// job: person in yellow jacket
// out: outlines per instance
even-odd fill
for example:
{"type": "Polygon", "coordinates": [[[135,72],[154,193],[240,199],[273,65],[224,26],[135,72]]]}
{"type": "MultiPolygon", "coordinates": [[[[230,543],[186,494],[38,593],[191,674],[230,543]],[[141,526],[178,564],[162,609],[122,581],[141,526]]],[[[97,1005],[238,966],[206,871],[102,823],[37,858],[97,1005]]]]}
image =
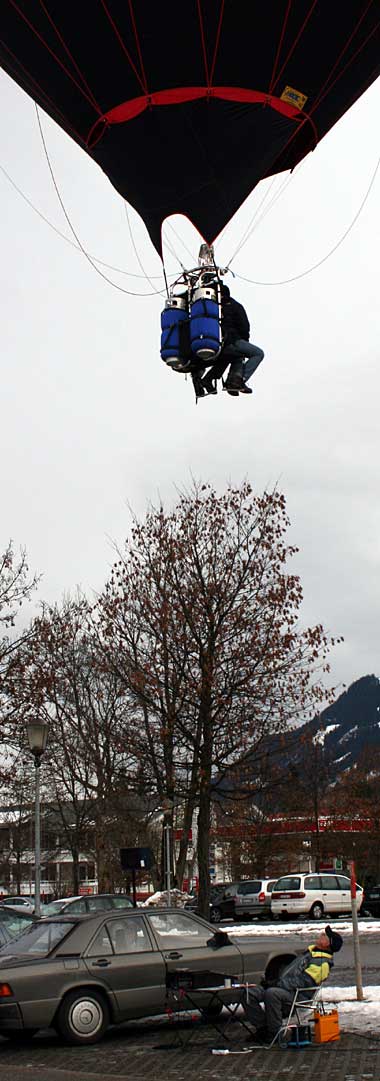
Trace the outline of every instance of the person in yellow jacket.
{"type": "Polygon", "coordinates": [[[256,1027],[254,1038],[255,1042],[264,1043],[271,1043],[281,1026],[283,1018],[289,1014],[295,992],[299,989],[305,990],[305,998],[312,998],[316,990],[328,977],[333,966],[333,953],[340,951],[343,941],[341,935],[327,926],[314,943],[302,955],[298,957],[286,968],[273,986],[252,988],[248,992],[248,999],[243,1003],[247,1019],[256,1027]]]}

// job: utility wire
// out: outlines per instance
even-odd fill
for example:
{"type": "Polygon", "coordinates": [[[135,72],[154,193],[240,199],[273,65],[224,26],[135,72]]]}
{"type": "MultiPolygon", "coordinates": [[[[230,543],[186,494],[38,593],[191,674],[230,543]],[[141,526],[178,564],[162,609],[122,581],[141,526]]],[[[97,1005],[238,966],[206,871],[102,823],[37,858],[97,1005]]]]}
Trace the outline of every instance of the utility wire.
{"type": "Polygon", "coordinates": [[[301,279],[311,273],[326,262],[338,249],[345,240],[357,222],[362,212],[367,201],[375,181],[380,165],[380,155],[366,192],[358,209],[353,219],[348,227],[335,244],[323,258],[304,271],[287,279],[276,281],[258,281],[250,279],[235,272],[235,276],[239,279],[251,284],[262,286],[281,286],[301,279]]]}
{"type": "MultiPolygon", "coordinates": [[[[144,293],[130,291],[119,285],[107,277],[96,265],[83,246],[72,224],[63,202],[56,180],[50,159],[42,127],[38,105],[35,103],[37,117],[39,129],[44,150],[52,181],[60,204],[65,217],[71,231],[82,253],[98,275],[115,289],[126,295],[146,297],[145,296],[157,295],[159,291],[155,290],[151,293],[144,292],[144,293]]],[[[161,293],[166,291],[164,288],[161,293]]]]}

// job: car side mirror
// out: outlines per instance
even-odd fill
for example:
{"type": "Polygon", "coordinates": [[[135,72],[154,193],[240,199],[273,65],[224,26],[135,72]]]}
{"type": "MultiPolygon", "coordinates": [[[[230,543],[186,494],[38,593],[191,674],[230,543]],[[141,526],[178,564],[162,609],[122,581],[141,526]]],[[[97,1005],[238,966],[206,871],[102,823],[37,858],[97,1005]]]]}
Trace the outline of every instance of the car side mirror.
{"type": "Polygon", "coordinates": [[[232,944],[227,933],[223,931],[218,930],[214,934],[207,942],[207,946],[209,946],[214,949],[219,949],[227,945],[232,944]]]}

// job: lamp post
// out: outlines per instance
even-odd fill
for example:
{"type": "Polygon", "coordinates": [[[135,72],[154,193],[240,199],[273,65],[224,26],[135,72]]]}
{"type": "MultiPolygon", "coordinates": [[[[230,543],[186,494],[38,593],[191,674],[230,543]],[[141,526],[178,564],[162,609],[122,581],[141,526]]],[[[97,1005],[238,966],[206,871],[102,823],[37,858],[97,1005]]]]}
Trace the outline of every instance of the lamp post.
{"type": "Polygon", "coordinates": [[[41,876],[40,826],[40,766],[42,756],[46,748],[48,736],[48,726],[47,722],[31,721],[27,725],[27,733],[30,750],[34,757],[35,771],[35,871],[34,875],[35,887],[35,914],[39,919],[41,912],[41,892],[40,888],[41,876]]]}
{"type": "Polygon", "coordinates": [[[167,903],[170,907],[171,901],[171,887],[172,851],[172,833],[174,801],[169,798],[164,798],[162,802],[162,809],[164,814],[163,835],[163,855],[164,877],[164,886],[167,892],[167,903]]]}

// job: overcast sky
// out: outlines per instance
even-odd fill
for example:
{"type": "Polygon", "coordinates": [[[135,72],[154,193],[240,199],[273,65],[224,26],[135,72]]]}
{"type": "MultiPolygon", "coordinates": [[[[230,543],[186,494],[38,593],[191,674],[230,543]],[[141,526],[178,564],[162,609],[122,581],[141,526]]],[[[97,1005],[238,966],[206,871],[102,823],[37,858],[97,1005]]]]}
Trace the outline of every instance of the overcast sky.
{"type": "MultiPolygon", "coordinates": [[[[253,339],[264,348],[266,357],[253,382],[255,395],[234,399],[225,394],[195,403],[190,381],[166,369],[159,356],[160,296],[130,297],[106,284],[78,251],[57,236],[21,198],[1,172],[2,488],[0,542],[26,546],[31,567],[43,575],[38,597],[54,602],[80,585],[88,594],[101,588],[113,560],[113,540],[121,544],[130,527],[128,503],[141,515],[150,501],[172,505],[177,487],[190,485],[192,477],[213,482],[221,491],[229,480],[238,485],[246,476],[257,491],[277,484],[285,493],[292,525],[290,539],[301,548],[292,568],[300,573],[304,590],[303,623],[322,622],[329,632],[346,638],[332,656],[333,681],[347,683],[369,672],[379,675],[380,535],[380,307],[379,298],[380,168],[362,213],[340,249],[315,272],[286,285],[251,285],[229,275],[231,291],[249,310],[253,339]]],[[[305,160],[234,260],[232,270],[258,282],[277,282],[300,274],[327,254],[354,219],[373,176],[379,153],[380,82],[376,83],[305,160]]],[[[58,186],[71,221],[84,247],[100,260],[140,275],[123,203],[99,168],[42,113],[42,122],[58,186]]],[[[73,241],[53,187],[41,141],[33,102],[1,72],[1,164],[38,209],[73,241]]],[[[216,248],[217,263],[228,263],[270,182],[264,182],[244,204],[216,248]]],[[[178,216],[164,232],[183,264],[196,264],[200,237],[186,220],[178,216]]],[[[146,272],[160,276],[161,265],[138,216],[130,210],[132,234],[146,272]]],[[[102,270],[126,290],[152,291],[147,281],[102,270]]],[[[166,246],[168,272],[180,268],[166,246]]],[[[279,179],[267,199],[281,189],[279,179]]]]}

